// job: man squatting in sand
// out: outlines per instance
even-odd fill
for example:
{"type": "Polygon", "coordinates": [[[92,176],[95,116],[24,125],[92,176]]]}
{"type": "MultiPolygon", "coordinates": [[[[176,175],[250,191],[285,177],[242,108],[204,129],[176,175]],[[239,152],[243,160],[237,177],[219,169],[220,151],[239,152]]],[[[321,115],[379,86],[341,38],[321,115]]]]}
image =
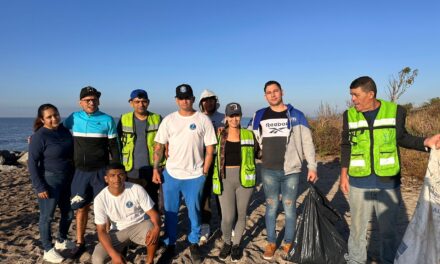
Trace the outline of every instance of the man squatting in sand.
{"type": "Polygon", "coordinates": [[[108,186],[99,193],[94,200],[94,207],[95,221],[99,242],[96,246],[92,256],[92,263],[97,264],[105,263],[110,257],[113,264],[126,263],[121,253],[131,242],[147,247],[147,264],[152,264],[157,247],[161,224],[159,215],[154,208],[154,203],[150,198],[142,186],[134,183],[126,182],[126,174],[124,165],[117,163],[113,163],[107,166],[105,180],[108,186]],[[111,228],[108,232],[106,226],[109,219],[111,223],[111,228]]]}

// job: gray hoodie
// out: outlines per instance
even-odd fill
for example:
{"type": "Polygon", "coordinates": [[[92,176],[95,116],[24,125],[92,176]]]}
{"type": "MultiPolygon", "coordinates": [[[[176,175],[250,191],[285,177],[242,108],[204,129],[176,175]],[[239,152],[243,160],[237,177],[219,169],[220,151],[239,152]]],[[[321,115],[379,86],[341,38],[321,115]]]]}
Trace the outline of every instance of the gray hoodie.
{"type": "MultiPolygon", "coordinates": [[[[284,174],[298,173],[301,172],[302,162],[306,159],[308,170],[317,171],[317,165],[315,155],[315,149],[310,128],[306,119],[303,113],[292,106],[288,103],[287,110],[288,128],[290,132],[286,142],[286,151],[284,159],[284,174]]],[[[257,140],[260,145],[260,148],[263,149],[260,123],[264,113],[269,107],[258,110],[255,114],[251,122],[251,126],[257,140]]]]}

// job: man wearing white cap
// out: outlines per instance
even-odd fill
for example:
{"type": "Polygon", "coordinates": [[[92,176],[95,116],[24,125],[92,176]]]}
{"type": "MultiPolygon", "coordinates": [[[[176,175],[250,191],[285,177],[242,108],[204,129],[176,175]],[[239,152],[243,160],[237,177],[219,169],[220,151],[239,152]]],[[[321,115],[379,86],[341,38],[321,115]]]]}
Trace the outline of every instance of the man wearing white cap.
{"type": "MultiPolygon", "coordinates": [[[[212,187],[212,178],[214,166],[214,162],[210,168],[206,179],[201,200],[201,219],[202,223],[201,228],[201,242],[206,242],[210,235],[210,222],[212,215],[211,203],[212,187]]],[[[210,90],[206,89],[201,93],[199,104],[199,108],[201,112],[209,117],[217,134],[219,128],[224,128],[224,119],[225,115],[217,111],[220,105],[218,98],[214,92],[210,90]]],[[[217,200],[218,214],[221,218],[221,212],[217,195],[215,198],[217,200]]],[[[214,152],[214,160],[216,155],[214,152]]]]}

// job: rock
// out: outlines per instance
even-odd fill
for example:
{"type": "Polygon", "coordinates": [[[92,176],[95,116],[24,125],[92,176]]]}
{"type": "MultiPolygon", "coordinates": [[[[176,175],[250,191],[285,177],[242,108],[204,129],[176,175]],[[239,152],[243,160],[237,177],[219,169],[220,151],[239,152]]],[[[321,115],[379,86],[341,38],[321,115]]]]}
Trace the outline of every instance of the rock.
{"type": "Polygon", "coordinates": [[[27,166],[28,162],[28,152],[26,152],[16,161],[20,164],[23,164],[21,165],[27,166]]]}
{"type": "Polygon", "coordinates": [[[15,154],[16,153],[11,152],[7,150],[1,150],[0,153],[0,165],[11,165],[15,164],[18,158],[15,154]]]}

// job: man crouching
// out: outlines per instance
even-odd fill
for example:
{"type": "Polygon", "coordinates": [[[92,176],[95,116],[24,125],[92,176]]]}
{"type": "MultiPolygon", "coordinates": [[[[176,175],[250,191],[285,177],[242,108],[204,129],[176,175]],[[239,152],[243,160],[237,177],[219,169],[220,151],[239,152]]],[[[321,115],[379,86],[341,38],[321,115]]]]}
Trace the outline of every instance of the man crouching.
{"type": "Polygon", "coordinates": [[[133,183],[125,182],[126,174],[124,166],[118,163],[113,163],[107,166],[105,180],[108,186],[99,193],[94,200],[94,207],[95,221],[99,241],[94,250],[92,258],[92,263],[104,263],[111,258],[112,263],[127,263],[121,253],[126,246],[131,242],[141,245],[146,245],[147,249],[147,259],[146,263],[153,263],[155,252],[157,248],[160,229],[160,217],[153,207],[154,203],[150,198],[145,190],[139,185],[133,183]],[[111,225],[110,231],[107,231],[106,224],[109,218],[111,225]]]}

